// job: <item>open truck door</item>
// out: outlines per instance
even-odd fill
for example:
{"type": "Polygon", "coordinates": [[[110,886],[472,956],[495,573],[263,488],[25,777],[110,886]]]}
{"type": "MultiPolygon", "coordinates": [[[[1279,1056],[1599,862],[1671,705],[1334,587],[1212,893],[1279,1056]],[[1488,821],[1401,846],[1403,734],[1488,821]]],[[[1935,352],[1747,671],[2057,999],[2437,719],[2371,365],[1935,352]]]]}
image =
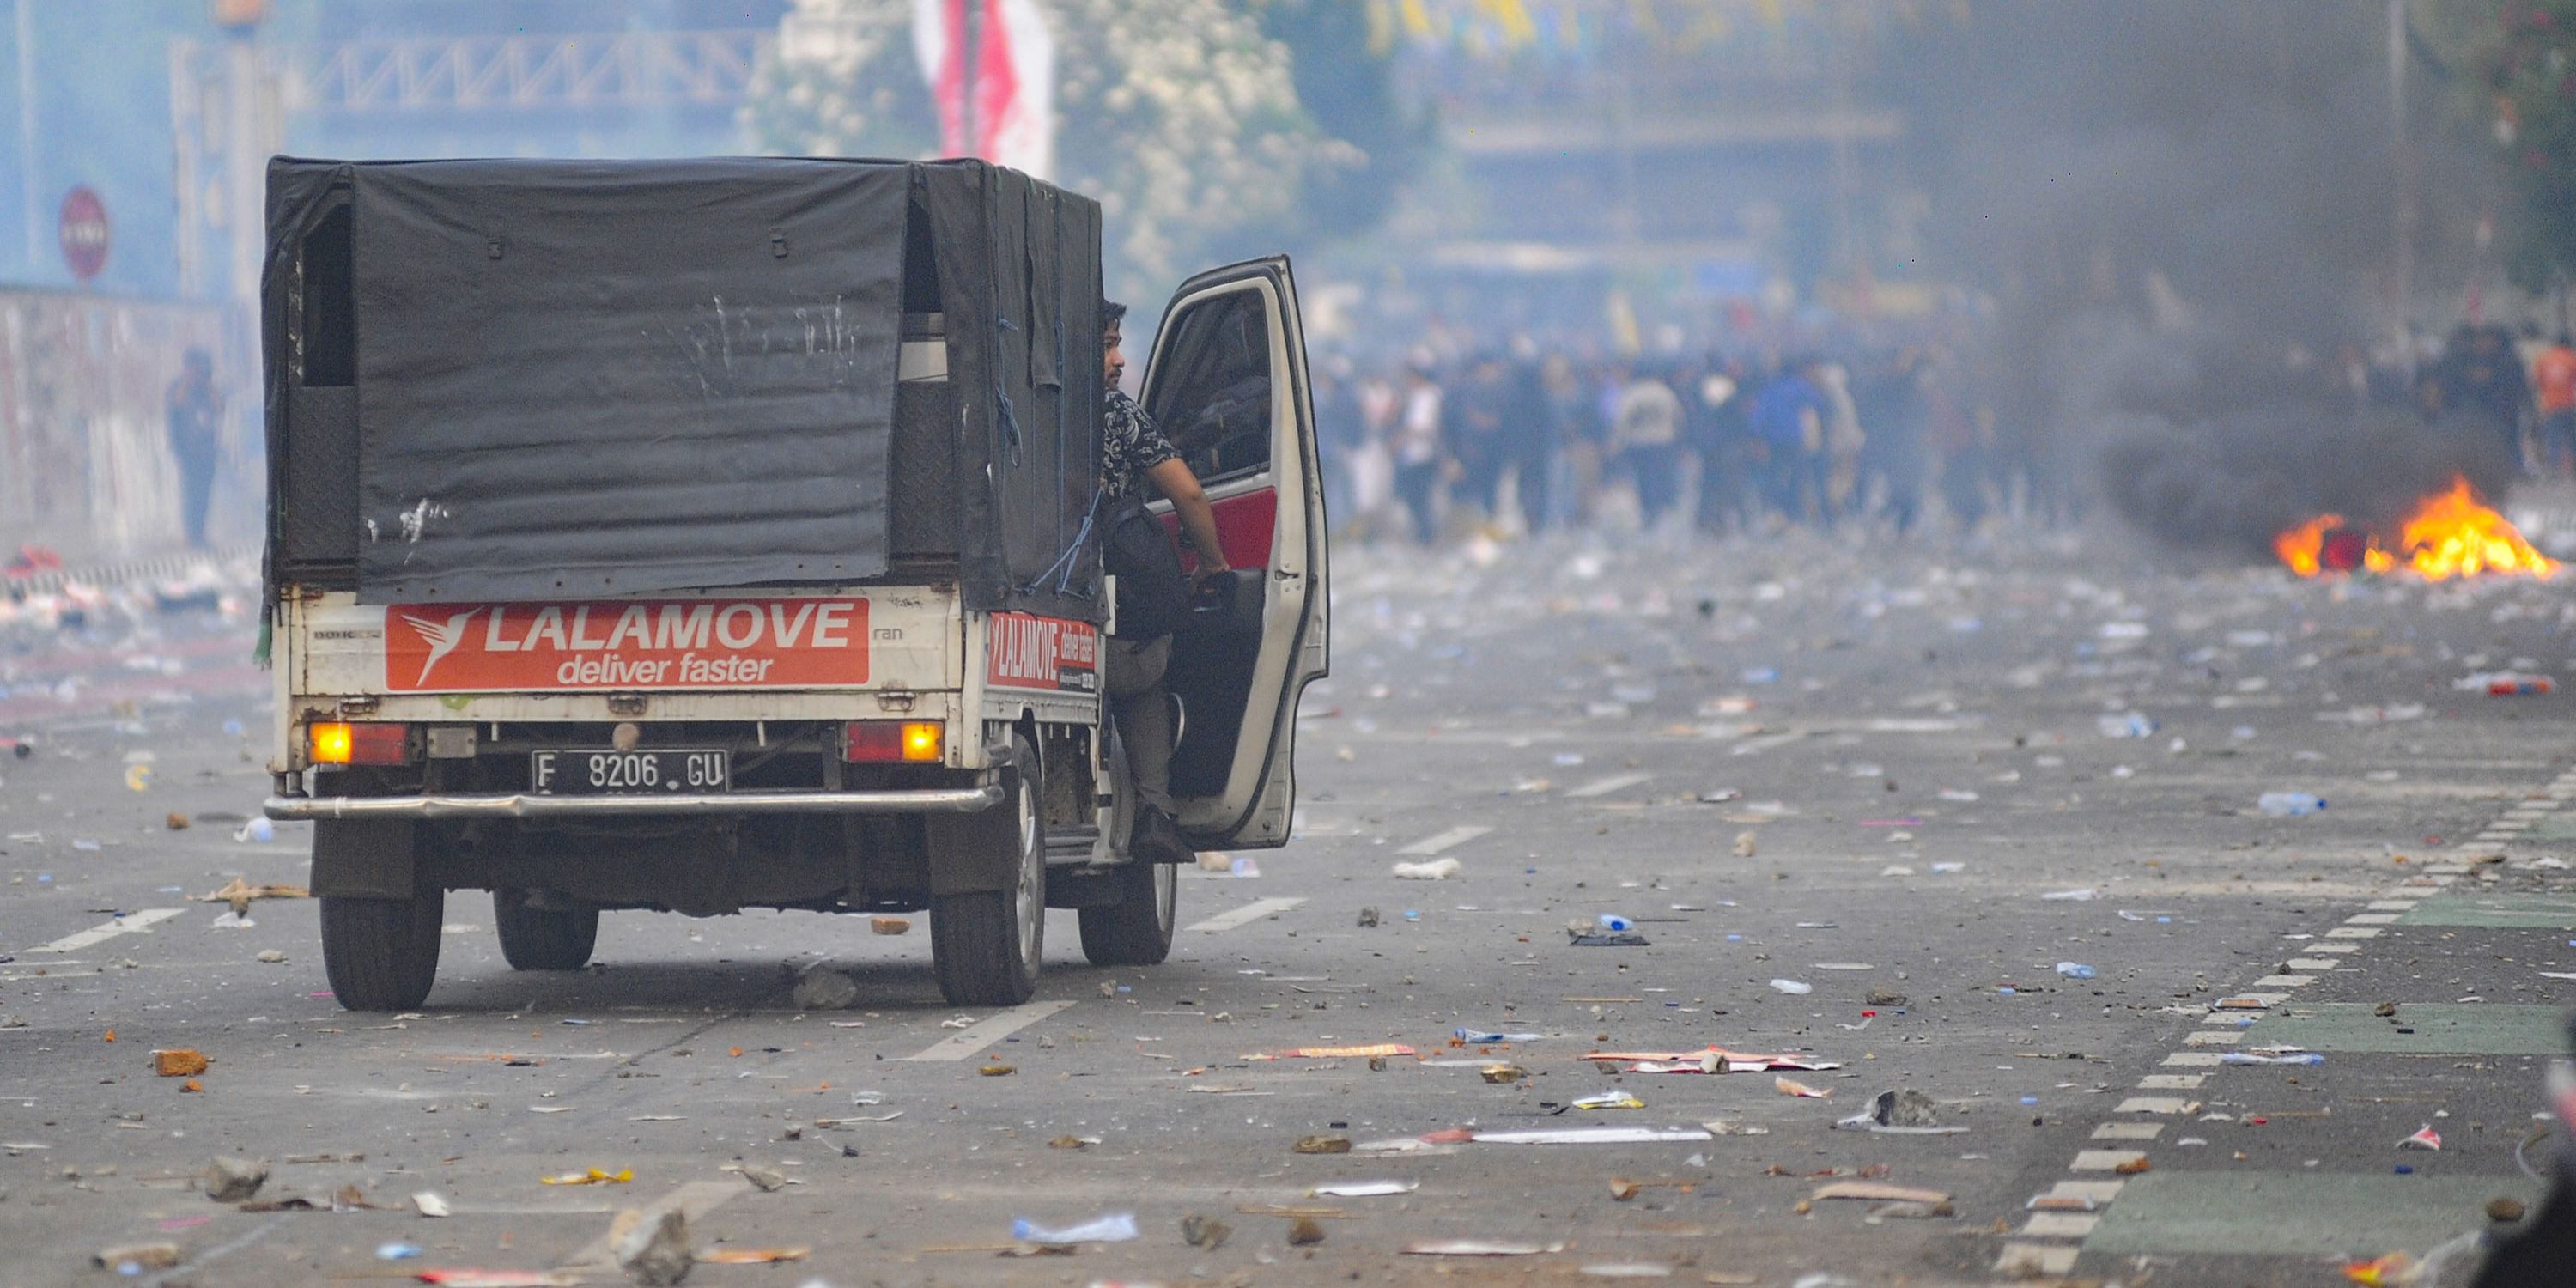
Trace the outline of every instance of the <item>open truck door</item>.
{"type": "MultiPolygon", "coordinates": [[[[1167,683],[1182,705],[1182,729],[1170,774],[1180,827],[1198,847],[1269,848],[1287,843],[1294,804],[1293,746],[1297,700],[1307,683],[1326,674],[1328,665],[1326,525],[1303,340],[1288,259],[1271,257],[1205,272],[1183,283],[1163,314],[1143,378],[1143,403],[1206,489],[1232,577],[1208,588],[1175,638],[1167,683]]],[[[1166,527],[1176,526],[1168,503],[1156,503],[1166,527]]]]}

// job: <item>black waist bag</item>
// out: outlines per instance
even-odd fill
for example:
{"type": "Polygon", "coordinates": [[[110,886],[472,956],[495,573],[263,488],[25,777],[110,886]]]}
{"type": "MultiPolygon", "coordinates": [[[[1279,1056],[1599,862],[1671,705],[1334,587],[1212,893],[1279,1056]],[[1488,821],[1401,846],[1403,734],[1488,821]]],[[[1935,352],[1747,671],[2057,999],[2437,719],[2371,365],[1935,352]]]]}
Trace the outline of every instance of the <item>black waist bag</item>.
{"type": "Polygon", "coordinates": [[[1129,502],[1115,510],[1104,547],[1104,570],[1116,578],[1116,638],[1136,642],[1147,642],[1174,633],[1189,613],[1189,587],[1172,540],[1160,522],[1139,503],[1129,502]]]}

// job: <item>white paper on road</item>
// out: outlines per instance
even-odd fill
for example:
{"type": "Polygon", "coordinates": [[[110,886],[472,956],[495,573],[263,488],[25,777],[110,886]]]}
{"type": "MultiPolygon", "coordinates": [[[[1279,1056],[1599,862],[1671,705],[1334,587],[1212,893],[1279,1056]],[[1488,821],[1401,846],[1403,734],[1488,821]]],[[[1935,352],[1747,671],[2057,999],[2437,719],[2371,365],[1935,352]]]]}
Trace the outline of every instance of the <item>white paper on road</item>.
{"type": "Polygon", "coordinates": [[[1185,929],[1191,932],[1212,933],[1231,929],[1302,904],[1305,900],[1301,896],[1259,899],[1253,903],[1193,924],[1185,929]]]}
{"type": "Polygon", "coordinates": [[[1493,827],[1481,825],[1462,825],[1447,830],[1401,848],[1398,853],[1409,855],[1433,855],[1482,836],[1492,831],[1493,827]]]}
{"type": "Polygon", "coordinates": [[[966,1059],[1023,1028],[1076,1005],[1075,1000],[1059,999],[1032,1002],[1008,1009],[971,1025],[914,1055],[900,1058],[909,1061],[954,1061],[966,1059]]]}
{"type": "Polygon", "coordinates": [[[1714,1138],[1703,1128],[1685,1128],[1585,1127],[1577,1128],[1476,1132],[1472,1139],[1478,1144],[1611,1144],[1709,1140],[1714,1138]]]}
{"type": "Polygon", "coordinates": [[[67,953],[81,950],[122,934],[144,930],[155,924],[181,915],[184,910],[175,908],[157,908],[140,910],[120,916],[102,925],[26,950],[30,953],[67,953]]]}
{"type": "Polygon", "coordinates": [[[1416,1181],[1371,1181],[1327,1184],[1315,1187],[1310,1193],[1319,1197],[1369,1197],[1390,1196],[1414,1192],[1420,1183],[1416,1181]]]}

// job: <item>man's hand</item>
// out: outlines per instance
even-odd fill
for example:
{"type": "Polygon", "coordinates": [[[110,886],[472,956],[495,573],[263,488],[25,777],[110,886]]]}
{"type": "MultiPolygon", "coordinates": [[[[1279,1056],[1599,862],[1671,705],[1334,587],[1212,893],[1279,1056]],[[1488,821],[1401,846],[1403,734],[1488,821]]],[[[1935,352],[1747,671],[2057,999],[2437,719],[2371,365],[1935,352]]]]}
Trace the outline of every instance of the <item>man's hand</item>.
{"type": "Polygon", "coordinates": [[[1212,557],[1202,556],[1190,575],[1194,590],[1204,588],[1217,579],[1228,575],[1233,571],[1220,555],[1212,557]]]}

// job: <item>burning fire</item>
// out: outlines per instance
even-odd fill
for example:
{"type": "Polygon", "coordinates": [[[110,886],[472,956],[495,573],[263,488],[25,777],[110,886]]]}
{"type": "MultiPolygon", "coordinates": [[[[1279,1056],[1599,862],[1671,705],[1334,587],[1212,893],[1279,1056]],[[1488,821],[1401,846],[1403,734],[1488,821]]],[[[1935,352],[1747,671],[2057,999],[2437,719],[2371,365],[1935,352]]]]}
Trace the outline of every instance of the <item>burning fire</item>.
{"type": "Polygon", "coordinates": [[[2535,550],[2503,515],[2483,504],[2465,478],[2456,476],[2448,489],[2424,498],[2400,526],[2393,550],[2382,534],[2349,524],[2338,514],[2323,514],[2276,535],[2273,545],[2278,557],[2301,577],[2314,577],[2326,572],[2386,572],[2405,567],[2432,581],[2487,572],[2549,576],[2559,565],[2535,550]]]}

